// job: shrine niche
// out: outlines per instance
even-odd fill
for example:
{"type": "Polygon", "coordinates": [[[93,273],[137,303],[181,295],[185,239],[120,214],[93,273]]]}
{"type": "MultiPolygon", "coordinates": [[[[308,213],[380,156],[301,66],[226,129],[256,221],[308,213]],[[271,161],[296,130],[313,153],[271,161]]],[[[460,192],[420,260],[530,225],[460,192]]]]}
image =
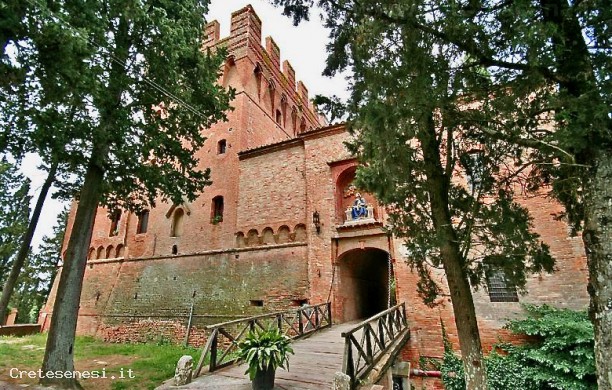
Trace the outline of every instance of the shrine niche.
{"type": "Polygon", "coordinates": [[[337,222],[339,225],[366,222],[374,222],[378,218],[377,205],[376,201],[373,195],[360,191],[353,183],[355,178],[356,164],[343,170],[338,176],[336,183],[336,212],[337,222]]]}

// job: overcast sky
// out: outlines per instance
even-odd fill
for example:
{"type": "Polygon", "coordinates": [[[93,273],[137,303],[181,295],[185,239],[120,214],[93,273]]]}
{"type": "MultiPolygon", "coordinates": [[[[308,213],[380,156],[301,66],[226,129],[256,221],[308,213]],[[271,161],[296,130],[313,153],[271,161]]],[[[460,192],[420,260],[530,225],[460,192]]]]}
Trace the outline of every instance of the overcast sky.
{"type": "MultiPolygon", "coordinates": [[[[268,2],[261,0],[212,0],[207,17],[207,21],[217,20],[221,26],[221,38],[229,35],[231,13],[251,3],[262,22],[262,40],[267,36],[272,36],[279,47],[281,52],[281,62],[286,59],[290,61],[296,73],[296,81],[302,80],[308,89],[310,98],[317,94],[330,95],[336,94],[344,99],[347,95],[346,89],[347,83],[343,77],[339,76],[333,79],[325,78],[321,75],[324,68],[326,55],[325,48],[329,33],[323,28],[317,14],[313,14],[310,22],[300,24],[298,27],[294,27],[291,20],[281,14],[281,10],[272,6],[268,2]]],[[[36,249],[42,241],[42,236],[51,234],[58,213],[67,204],[48,198],[42,212],[40,221],[33,240],[33,245],[36,249]]],[[[22,167],[22,172],[32,180],[32,209],[45,177],[37,168],[40,161],[36,155],[28,155],[24,161],[22,167]]]]}

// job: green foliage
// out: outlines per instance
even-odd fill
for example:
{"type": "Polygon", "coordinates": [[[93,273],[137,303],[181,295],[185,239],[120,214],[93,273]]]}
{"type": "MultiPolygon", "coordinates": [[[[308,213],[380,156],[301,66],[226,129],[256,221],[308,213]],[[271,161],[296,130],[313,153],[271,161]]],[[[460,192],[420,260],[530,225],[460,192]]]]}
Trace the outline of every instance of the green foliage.
{"type": "Polygon", "coordinates": [[[290,345],[291,341],[288,337],[282,334],[281,331],[275,328],[271,328],[265,331],[261,330],[252,331],[246,336],[245,340],[238,344],[239,351],[238,356],[240,360],[245,361],[248,365],[248,369],[244,372],[249,374],[251,380],[253,380],[258,370],[263,371],[270,367],[275,370],[279,367],[289,370],[289,353],[293,354],[293,350],[290,345]]]}
{"type": "MultiPolygon", "coordinates": [[[[520,389],[525,390],[588,390],[597,389],[595,372],[593,327],[585,312],[579,312],[566,309],[556,309],[545,305],[540,307],[532,306],[525,306],[528,315],[526,319],[512,321],[506,326],[515,333],[530,336],[533,341],[521,346],[505,344],[497,346],[503,353],[493,352],[485,359],[490,390],[520,389]]],[[[441,370],[446,390],[465,390],[463,369],[461,361],[447,344],[441,370]]]]}
{"type": "MultiPolygon", "coordinates": [[[[343,1],[339,3],[324,0],[316,2],[324,11],[325,22],[332,31],[326,72],[332,73],[349,68],[353,73],[350,99],[344,106],[334,98],[320,98],[316,101],[337,117],[345,113],[354,139],[347,146],[363,162],[357,172],[357,186],[375,195],[388,208],[390,229],[395,236],[404,238],[410,266],[419,274],[418,292],[427,304],[434,304],[442,289],[431,276],[431,269],[447,267],[443,259],[453,242],[457,268],[462,268],[473,287],[485,286],[487,268],[500,268],[515,286],[522,288],[529,273],[553,270],[554,262],[547,247],[533,230],[533,222],[526,209],[516,202],[524,167],[516,158],[522,154],[521,146],[487,135],[492,124],[500,120],[487,109],[488,118],[481,112],[491,92],[482,94],[483,89],[490,87],[493,75],[462,52],[459,48],[436,35],[421,31],[427,23],[433,23],[433,27],[471,38],[472,31],[464,25],[456,30],[437,20],[444,17],[454,26],[461,22],[457,3],[446,2],[441,6],[436,2],[343,1]],[[452,231],[440,228],[452,224],[452,231]],[[468,178],[468,183],[461,181],[458,177],[468,178]]],[[[306,17],[311,1],[277,1],[285,11],[298,19],[306,17]]],[[[506,100],[509,108],[517,105],[506,100]]]]}
{"type": "Polygon", "coordinates": [[[534,337],[537,341],[532,345],[524,347],[515,347],[518,356],[526,369],[527,376],[539,385],[557,389],[596,389],[593,325],[585,312],[579,312],[556,309],[549,306],[525,306],[529,315],[527,319],[523,320],[512,321],[508,326],[513,332],[534,337]]]}
{"type": "Polygon", "coordinates": [[[59,213],[56,223],[53,227],[53,231],[52,235],[43,237],[43,241],[36,253],[31,253],[27,259],[23,269],[20,275],[13,295],[11,299],[11,305],[18,308],[18,314],[17,321],[21,323],[36,323],[38,318],[38,312],[45,304],[49,293],[57,270],[57,266],[61,259],[61,252],[64,239],[64,234],[68,216],[68,209],[66,208],[59,213]]]}
{"type": "Polygon", "coordinates": [[[0,162],[0,289],[1,289],[10,271],[14,256],[18,250],[21,238],[27,227],[30,209],[29,208],[30,197],[28,194],[30,187],[30,181],[17,171],[16,167],[9,163],[3,158],[0,162]]]}
{"type": "Polygon", "coordinates": [[[12,62],[27,71],[25,78],[4,103],[13,108],[11,118],[0,116],[0,147],[18,158],[27,152],[36,152],[43,158],[45,167],[59,162],[55,195],[67,199],[78,198],[88,167],[93,164],[105,172],[100,201],[111,208],[121,207],[133,210],[140,210],[162,199],[180,203],[187,199],[192,200],[209,182],[209,173],[193,155],[205,142],[202,129],[224,118],[234,93],[216,84],[225,51],[201,51],[204,28],[208,1],[186,0],[178,2],[142,1],[59,1],[51,3],[34,0],[25,2],[22,35],[14,36],[12,62]]]}
{"type": "MultiPolygon", "coordinates": [[[[322,19],[330,31],[326,75],[345,70],[352,71],[351,97],[345,106],[349,129],[356,135],[349,149],[361,159],[364,167],[357,172],[358,184],[389,207],[393,233],[405,238],[409,261],[421,278],[417,290],[430,305],[440,290],[430,276],[431,268],[445,268],[450,289],[468,277],[473,287],[479,286],[488,267],[500,268],[517,287],[524,285],[526,273],[552,270],[552,259],[533,231],[527,211],[515,203],[516,194],[547,192],[566,206],[563,214],[575,232],[582,229],[589,260],[591,307],[594,316],[606,311],[610,298],[605,289],[611,282],[606,270],[611,255],[598,243],[610,241],[605,190],[611,186],[607,165],[612,154],[612,35],[612,9],[606,0],[580,1],[552,0],[479,1],[419,0],[410,1],[368,0],[272,0],[297,22],[308,17],[315,3],[322,9],[322,19]],[[461,185],[460,176],[471,176],[473,185],[461,185]]],[[[610,367],[606,336],[612,332],[610,321],[597,321],[600,359],[600,383],[608,387],[610,367]]],[[[475,317],[468,301],[454,295],[455,314],[468,310],[475,317]]],[[[319,99],[330,111],[339,109],[333,99],[319,99]]]]}

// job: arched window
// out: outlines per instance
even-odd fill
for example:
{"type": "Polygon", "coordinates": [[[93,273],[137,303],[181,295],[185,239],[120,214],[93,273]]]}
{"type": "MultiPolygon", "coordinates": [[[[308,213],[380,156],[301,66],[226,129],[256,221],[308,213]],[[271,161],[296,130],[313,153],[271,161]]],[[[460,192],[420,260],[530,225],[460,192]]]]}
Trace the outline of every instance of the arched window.
{"type": "Polygon", "coordinates": [[[118,258],[123,257],[124,255],[124,246],[120,244],[116,247],[115,257],[118,258]]]}
{"type": "Polygon", "coordinates": [[[274,79],[269,79],[268,82],[268,92],[269,96],[270,112],[274,114],[275,108],[275,100],[276,86],[273,80],[274,79]]]}
{"type": "Polygon", "coordinates": [[[291,116],[291,125],[294,136],[298,134],[297,123],[297,115],[298,117],[297,108],[296,110],[295,107],[292,109],[291,116]]]}
{"type": "Polygon", "coordinates": [[[306,124],[305,120],[302,120],[301,124],[300,125],[300,133],[305,132],[306,130],[306,124]]]}
{"type": "Polygon", "coordinates": [[[211,215],[211,222],[214,224],[218,223],[223,221],[224,203],[223,197],[221,196],[217,196],[212,200],[211,215]]]}
{"type": "Polygon", "coordinates": [[[254,70],[254,74],[256,86],[256,91],[258,99],[259,101],[261,94],[262,74],[262,72],[261,68],[259,64],[257,64],[254,70]]]}
{"type": "Polygon", "coordinates": [[[275,120],[277,124],[282,125],[282,116],[281,111],[277,109],[276,112],[275,120]]]}
{"type": "Polygon", "coordinates": [[[137,232],[135,233],[139,234],[146,233],[148,228],[149,210],[145,210],[137,214],[138,218],[137,228],[137,232]]]}
{"type": "MultiPolygon", "coordinates": [[[[286,124],[287,112],[287,98],[285,94],[284,93],[281,97],[281,115],[280,122],[278,119],[277,122],[283,126],[287,125],[286,124]]],[[[278,110],[277,112],[277,118],[278,116],[278,110]]]]}
{"type": "Polygon", "coordinates": [[[181,236],[183,232],[183,228],[184,212],[182,208],[176,208],[174,212],[172,223],[171,234],[172,237],[179,237],[181,236]]]}
{"type": "Polygon", "coordinates": [[[223,140],[218,141],[217,148],[217,154],[225,154],[226,152],[227,142],[225,139],[221,139],[223,140]]]}

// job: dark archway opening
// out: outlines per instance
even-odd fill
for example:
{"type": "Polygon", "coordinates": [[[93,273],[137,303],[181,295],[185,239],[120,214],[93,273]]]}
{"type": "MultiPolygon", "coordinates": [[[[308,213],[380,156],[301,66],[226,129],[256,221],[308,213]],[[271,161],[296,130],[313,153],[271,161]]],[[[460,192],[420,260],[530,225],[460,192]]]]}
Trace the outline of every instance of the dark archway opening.
{"type": "Polygon", "coordinates": [[[339,285],[339,296],[342,302],[342,321],[349,321],[367,318],[387,309],[389,293],[388,266],[388,252],[378,249],[368,248],[352,250],[343,255],[339,261],[340,276],[339,285]]]}

